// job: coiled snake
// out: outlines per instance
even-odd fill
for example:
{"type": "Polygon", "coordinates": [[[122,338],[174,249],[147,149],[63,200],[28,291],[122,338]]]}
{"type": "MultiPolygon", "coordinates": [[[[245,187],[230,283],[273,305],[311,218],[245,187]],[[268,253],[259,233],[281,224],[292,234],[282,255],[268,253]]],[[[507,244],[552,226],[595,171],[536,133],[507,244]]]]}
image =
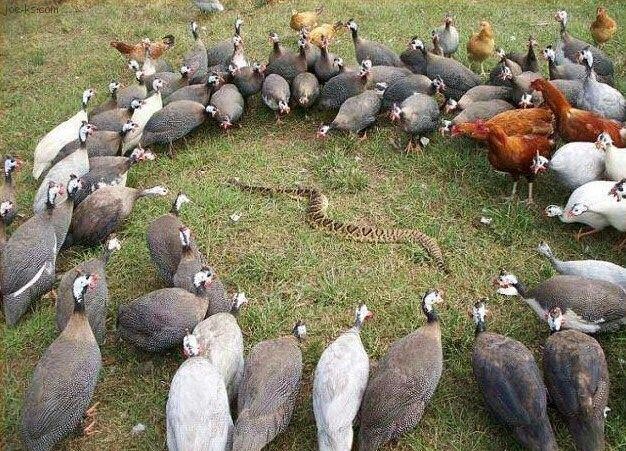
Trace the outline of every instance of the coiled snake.
{"type": "Polygon", "coordinates": [[[267,195],[277,194],[277,193],[306,198],[309,202],[306,212],[306,219],[310,226],[355,241],[373,243],[415,242],[421,245],[434,260],[438,268],[444,272],[448,272],[441,249],[435,240],[417,229],[378,228],[365,225],[359,225],[337,221],[327,216],[326,212],[330,202],[327,197],[317,189],[304,187],[294,188],[276,188],[243,184],[237,179],[232,178],[227,183],[243,191],[256,192],[267,195]]]}

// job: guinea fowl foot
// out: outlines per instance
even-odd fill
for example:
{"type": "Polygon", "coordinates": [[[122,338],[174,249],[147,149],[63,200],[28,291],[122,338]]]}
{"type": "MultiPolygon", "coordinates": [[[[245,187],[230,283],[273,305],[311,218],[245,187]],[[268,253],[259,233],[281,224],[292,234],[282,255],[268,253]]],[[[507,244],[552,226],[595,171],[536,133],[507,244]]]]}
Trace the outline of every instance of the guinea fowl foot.
{"type": "Polygon", "coordinates": [[[362,142],[366,140],[367,138],[367,133],[365,130],[361,136],[358,136],[357,134],[357,140],[358,142],[362,142]]]}
{"type": "Polygon", "coordinates": [[[171,142],[169,144],[168,151],[169,157],[173,159],[176,155],[176,153],[173,146],[171,142]]]}
{"type": "Polygon", "coordinates": [[[622,250],[625,246],[626,248],[626,237],[622,239],[615,247],[618,250],[622,250]]]}
{"type": "Polygon", "coordinates": [[[99,401],[98,401],[85,412],[85,416],[89,418],[90,418],[94,417],[97,409],[98,404],[99,406],[99,401]]]}
{"type": "Polygon", "coordinates": [[[83,428],[83,435],[87,437],[91,436],[99,432],[95,428],[96,420],[93,420],[91,423],[83,428]]]}
{"type": "Polygon", "coordinates": [[[591,228],[588,230],[584,232],[583,231],[584,228],[581,228],[578,232],[574,234],[575,239],[578,241],[582,238],[596,233],[600,231],[599,230],[591,228]]]}
{"type": "Polygon", "coordinates": [[[51,299],[49,300],[56,304],[57,298],[57,294],[55,289],[52,289],[50,292],[49,291],[45,297],[51,299]]]}

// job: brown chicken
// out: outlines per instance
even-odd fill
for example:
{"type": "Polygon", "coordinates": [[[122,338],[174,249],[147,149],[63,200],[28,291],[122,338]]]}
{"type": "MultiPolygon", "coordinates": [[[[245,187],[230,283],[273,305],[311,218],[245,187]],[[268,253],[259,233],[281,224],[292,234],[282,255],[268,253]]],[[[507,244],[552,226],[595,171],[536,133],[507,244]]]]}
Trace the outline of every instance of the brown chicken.
{"type": "Polygon", "coordinates": [[[141,42],[134,44],[130,44],[120,41],[115,40],[110,42],[110,46],[114,48],[129,59],[133,59],[143,63],[147,53],[150,58],[156,59],[160,58],[164,52],[173,46],[175,42],[175,38],[171,35],[167,35],[158,42],[152,42],[149,38],[144,38],[141,42]]]}
{"type": "Polygon", "coordinates": [[[591,23],[590,30],[594,40],[599,46],[609,41],[615,33],[617,29],[617,24],[615,20],[609,16],[606,9],[598,6],[596,19],[591,23]]]}
{"type": "Polygon", "coordinates": [[[467,52],[471,67],[473,62],[479,62],[481,67],[481,75],[485,75],[484,66],[484,61],[494,54],[495,48],[494,32],[490,23],[486,21],[481,21],[479,27],[479,31],[472,34],[467,45],[467,52]]]}
{"type": "Polygon", "coordinates": [[[314,28],[310,31],[309,36],[310,42],[321,48],[322,44],[323,37],[327,38],[330,43],[339,33],[340,33],[345,29],[344,25],[340,20],[334,24],[330,24],[326,23],[320,25],[314,28]]]}
{"type": "Polygon", "coordinates": [[[514,180],[511,198],[514,198],[517,193],[517,186],[520,175],[528,180],[528,204],[533,204],[533,182],[536,175],[533,170],[533,160],[538,155],[550,158],[555,142],[544,135],[507,136],[501,126],[479,122],[472,125],[477,129],[475,133],[484,134],[489,148],[488,157],[489,162],[496,171],[509,173],[514,180]]]}
{"type": "Polygon", "coordinates": [[[626,147],[626,129],[619,122],[604,118],[594,113],[587,111],[573,108],[562,93],[552,84],[543,78],[539,78],[530,83],[531,88],[541,92],[546,103],[554,114],[556,122],[556,127],[557,131],[563,140],[567,142],[595,142],[598,136],[603,132],[607,132],[611,137],[616,147],[626,147]]]}
{"type": "Polygon", "coordinates": [[[323,11],[323,6],[319,6],[313,11],[307,11],[299,12],[293,9],[290,23],[290,27],[296,31],[300,31],[301,29],[306,27],[310,30],[318,26],[318,17],[323,11]]]}
{"type": "MultiPolygon", "coordinates": [[[[476,121],[487,126],[496,125],[500,127],[507,136],[526,135],[537,135],[550,136],[554,131],[553,123],[554,117],[551,110],[546,108],[530,108],[526,109],[517,109],[505,111],[499,114],[486,121],[476,121]]],[[[486,128],[476,126],[475,122],[468,122],[454,125],[451,130],[452,136],[466,135],[479,141],[486,141],[487,137],[486,128]]]]}

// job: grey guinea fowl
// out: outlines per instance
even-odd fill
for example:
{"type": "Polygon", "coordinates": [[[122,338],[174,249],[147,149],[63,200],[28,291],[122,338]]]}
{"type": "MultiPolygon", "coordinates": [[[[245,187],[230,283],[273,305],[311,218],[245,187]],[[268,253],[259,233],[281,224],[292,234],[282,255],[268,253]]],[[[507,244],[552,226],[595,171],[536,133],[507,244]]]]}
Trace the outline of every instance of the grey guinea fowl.
{"type": "Polygon", "coordinates": [[[322,37],[322,44],[320,48],[320,57],[316,62],[313,70],[320,83],[325,83],[340,72],[339,66],[335,64],[335,56],[328,51],[329,42],[327,37],[322,37]]]}
{"type": "Polygon", "coordinates": [[[233,403],[237,397],[244,370],[244,344],[243,335],[237,321],[237,317],[240,309],[247,301],[244,294],[238,294],[230,304],[230,311],[218,313],[210,316],[197,324],[193,330],[193,334],[201,348],[200,354],[214,365],[220,374],[226,386],[229,401],[233,403]]]}
{"type": "Polygon", "coordinates": [[[435,55],[427,51],[422,41],[416,39],[413,43],[416,49],[421,51],[426,62],[425,71],[425,75],[432,79],[440,77],[446,85],[446,96],[458,101],[468,90],[481,84],[480,77],[469,69],[453,59],[435,55]]]}
{"type": "Polygon", "coordinates": [[[409,42],[406,49],[400,54],[400,58],[407,68],[408,67],[413,73],[426,75],[426,59],[424,54],[419,46],[421,42],[415,35],[409,42]]]}
{"type": "Polygon", "coordinates": [[[549,82],[556,87],[566,98],[571,105],[575,108],[580,108],[579,100],[582,94],[583,90],[583,84],[581,80],[570,80],[556,79],[549,82]]]}
{"type": "Polygon", "coordinates": [[[207,300],[180,288],[164,288],[146,294],[128,304],[119,306],[117,317],[117,332],[120,337],[137,348],[146,352],[159,353],[182,344],[187,331],[192,330],[205,317],[208,305],[207,300]]]}
{"type": "Polygon", "coordinates": [[[234,124],[238,124],[243,114],[245,106],[244,98],[237,88],[234,84],[225,84],[216,91],[212,96],[209,105],[206,110],[218,123],[221,128],[226,129],[232,128],[234,124]]]}
{"type": "Polygon", "coordinates": [[[320,108],[327,110],[338,110],[345,101],[349,98],[360,94],[364,92],[371,76],[372,65],[370,60],[364,60],[359,71],[349,71],[343,72],[329,80],[321,89],[319,103],[320,108]]]}
{"type": "MultiPolygon", "coordinates": [[[[84,305],[84,293],[97,284],[96,276],[88,274],[76,277],[73,287],[74,299],[74,310],[65,328],[46,350],[35,369],[24,399],[21,418],[21,435],[24,446],[29,450],[50,450],[62,439],[75,430],[85,414],[92,416],[94,410],[88,408],[92,398],[102,364],[101,353],[88,321],[84,305]]],[[[92,430],[94,421],[84,429],[87,433],[92,430]]]]}
{"type": "Polygon", "coordinates": [[[434,304],[442,301],[441,294],[436,290],[430,290],[422,297],[421,308],[427,319],[427,324],[392,344],[387,353],[380,361],[372,373],[363,397],[360,415],[359,451],[375,451],[389,441],[397,439],[417,426],[429,401],[435,393],[443,368],[443,359],[441,341],[441,332],[437,313],[434,304]]]}
{"type": "MultiPolygon", "coordinates": [[[[3,161],[3,172],[4,176],[2,185],[0,189],[0,203],[8,201],[13,204],[13,211],[17,205],[15,183],[13,177],[13,173],[17,170],[19,170],[23,163],[20,159],[7,155],[3,161]]],[[[11,223],[15,216],[14,214],[4,217],[7,223],[7,225],[11,223]]],[[[12,212],[16,214],[16,211],[12,212]]]]}
{"type": "Polygon", "coordinates": [[[194,101],[206,106],[209,102],[212,95],[221,86],[222,78],[216,73],[214,72],[207,75],[205,83],[188,85],[179,89],[163,100],[163,106],[173,102],[183,100],[194,101]]]}
{"type": "Polygon", "coordinates": [[[490,71],[489,78],[489,84],[497,86],[506,86],[507,82],[501,78],[502,68],[504,67],[508,67],[514,77],[522,73],[523,71],[520,65],[513,61],[509,59],[503,49],[499,48],[496,52],[496,54],[500,59],[499,63],[490,71]]]}
{"type": "Polygon", "coordinates": [[[247,98],[261,91],[265,77],[265,73],[266,67],[258,64],[259,63],[254,63],[250,66],[246,66],[242,68],[237,68],[231,65],[229,69],[232,79],[232,83],[236,86],[243,97],[247,98]]]}
{"type": "Polygon", "coordinates": [[[293,329],[293,337],[285,337],[259,342],[251,350],[245,362],[244,374],[238,394],[238,414],[233,437],[233,449],[240,451],[252,451],[260,450],[286,429],[292,417],[300,387],[303,365],[301,351],[297,342],[306,337],[306,328],[300,320],[293,329]]]}
{"type": "MultiPolygon", "coordinates": [[[[491,99],[493,100],[477,101],[471,103],[452,119],[452,124],[456,125],[467,122],[473,122],[477,120],[489,120],[498,114],[509,110],[513,110],[514,106],[506,100],[498,99],[491,99]]],[[[446,108],[452,109],[457,103],[453,101],[451,104],[446,104],[446,108]]]]}
{"type": "Polygon", "coordinates": [[[398,54],[388,47],[380,43],[364,39],[358,35],[358,25],[353,19],[347,20],[346,27],[351,31],[352,39],[354,45],[357,62],[360,64],[365,60],[370,60],[373,66],[380,66],[378,65],[389,66],[404,67],[404,64],[401,60],[398,54]]]}
{"type": "MultiPolygon", "coordinates": [[[[231,61],[233,54],[233,42],[231,38],[219,42],[219,43],[214,46],[207,49],[207,61],[208,67],[217,66],[227,69],[231,61]]],[[[238,36],[241,37],[241,28],[244,22],[238,16],[234,24],[235,32],[234,36],[238,36]]]]}
{"type": "Polygon", "coordinates": [[[117,133],[122,133],[124,126],[132,117],[135,110],[143,106],[143,100],[133,99],[128,108],[115,108],[90,117],[89,123],[95,127],[94,130],[109,131],[117,133]]]}
{"type": "Polygon", "coordinates": [[[190,85],[203,82],[203,80],[207,78],[208,72],[208,63],[207,50],[204,43],[199,35],[199,28],[197,22],[194,21],[189,24],[194,41],[194,44],[190,50],[186,52],[183,58],[183,64],[192,69],[193,73],[189,80],[190,85]]]}
{"type": "Polygon", "coordinates": [[[454,25],[454,20],[450,13],[447,13],[444,18],[444,22],[442,26],[438,27],[435,31],[438,37],[439,44],[443,52],[443,56],[450,57],[457,51],[459,44],[459,36],[458,31],[454,25]]]}
{"type": "Polygon", "coordinates": [[[376,90],[368,90],[358,95],[348,98],[341,106],[336,116],[329,125],[323,125],[318,129],[317,137],[326,137],[331,130],[338,130],[356,133],[363,131],[374,124],[376,120],[381,107],[383,95],[387,86],[385,83],[380,83],[376,86],[376,90]]]}
{"type": "Polygon", "coordinates": [[[312,398],[317,430],[318,447],[320,451],[330,451],[351,450],[353,439],[353,424],[358,413],[369,376],[369,358],[361,341],[360,332],[367,318],[373,316],[364,303],[356,309],[354,326],[342,334],[325,349],[320,358],[315,370],[312,398]]]}
{"type": "Polygon", "coordinates": [[[557,307],[550,312],[550,326],[552,334],[546,341],[543,351],[543,372],[550,399],[567,422],[568,428],[574,439],[577,449],[599,451],[605,449],[604,426],[609,394],[609,378],[606,360],[601,346],[595,339],[578,331],[572,330],[560,331],[562,316],[561,310],[557,307]]]}
{"type": "Polygon", "coordinates": [[[583,109],[594,112],[606,118],[615,120],[619,122],[626,120],[626,99],[622,93],[605,82],[603,83],[599,76],[597,77],[592,67],[593,61],[593,56],[589,48],[580,52],[580,60],[585,66],[585,77],[583,83],[583,90],[581,98],[579,100],[583,109]]]}
{"type": "Polygon", "coordinates": [[[274,61],[291,52],[284,48],[280,41],[280,38],[278,34],[272,31],[269,35],[269,41],[272,46],[271,52],[268,58],[268,63],[272,63],[274,61]]]}
{"type": "Polygon", "coordinates": [[[495,283],[499,286],[498,293],[508,296],[520,296],[542,320],[547,320],[549,311],[555,307],[562,309],[564,321],[562,327],[588,333],[592,333],[616,330],[624,321],[626,314],[626,293],[618,286],[612,283],[578,276],[564,275],[557,275],[543,282],[533,290],[527,290],[525,286],[518,281],[517,277],[503,270],[497,278],[495,283]]]}
{"type": "Polygon", "coordinates": [[[392,122],[397,122],[402,130],[409,135],[409,141],[405,149],[408,153],[416,148],[420,149],[421,141],[420,136],[436,130],[439,122],[440,111],[437,103],[434,98],[425,94],[415,93],[404,100],[400,105],[393,104],[390,115],[392,122]],[[414,142],[416,136],[420,144],[414,142]]]}
{"type": "Polygon", "coordinates": [[[143,197],[163,196],[167,194],[167,190],[159,185],[150,189],[140,190],[123,186],[106,186],[97,190],[89,196],[75,209],[68,237],[68,245],[80,244],[85,245],[95,245],[106,240],[109,235],[119,229],[124,221],[131,213],[136,200],[143,197]]]}
{"type": "Polygon", "coordinates": [[[409,69],[391,66],[373,66],[370,73],[367,86],[368,89],[372,89],[377,83],[385,83],[389,86],[413,74],[409,69]]]}
{"type": "Polygon", "coordinates": [[[148,95],[148,89],[141,81],[141,71],[137,68],[134,73],[137,83],[127,86],[118,88],[116,93],[117,105],[118,108],[130,108],[131,104],[133,100],[144,100],[148,95]]]}
{"type": "Polygon", "coordinates": [[[321,55],[320,48],[312,44],[310,38],[309,29],[305,27],[300,30],[300,36],[304,43],[304,48],[307,64],[307,70],[313,74],[315,70],[315,66],[321,55]]]}
{"type": "MultiPolygon", "coordinates": [[[[573,80],[580,80],[582,81],[586,79],[588,73],[584,64],[580,64],[574,63],[568,60],[564,60],[562,63],[557,65],[555,53],[551,45],[543,49],[543,56],[548,64],[549,74],[550,80],[560,79],[573,80]]],[[[603,77],[597,77],[603,83],[611,83],[611,79],[603,77]]]]}
{"type": "Polygon", "coordinates": [[[193,335],[186,335],[183,341],[183,349],[187,360],[183,362],[176,372],[169,386],[169,393],[166,408],[166,420],[167,446],[169,451],[206,450],[217,451],[227,451],[231,449],[233,426],[225,385],[217,369],[206,359],[200,355],[202,349],[193,335]]]}
{"type": "Polygon", "coordinates": [[[560,274],[586,277],[592,279],[602,280],[616,284],[626,290],[626,269],[621,266],[607,261],[597,260],[581,260],[565,261],[557,259],[548,244],[542,241],[539,245],[537,251],[549,261],[554,269],[560,274]]]}
{"type": "Polygon", "coordinates": [[[114,109],[118,108],[117,103],[117,93],[121,86],[119,82],[112,80],[108,86],[108,90],[110,95],[108,100],[92,108],[89,114],[92,116],[94,116],[105,111],[114,109]]]}
{"type": "Polygon", "coordinates": [[[0,256],[0,276],[4,315],[6,323],[10,326],[15,325],[31,304],[52,289],[55,278],[55,269],[57,250],[59,246],[57,242],[54,222],[58,221],[55,210],[55,204],[58,194],[64,190],[63,186],[54,182],[49,182],[47,210],[32,217],[18,227],[6,243],[0,256]]]}
{"type": "Polygon", "coordinates": [[[539,65],[537,57],[534,48],[538,45],[536,40],[531,35],[528,40],[528,47],[527,52],[514,52],[506,54],[507,58],[517,63],[521,67],[523,71],[539,72],[539,65]]]}
{"type": "Polygon", "coordinates": [[[277,74],[284,78],[287,82],[291,83],[298,73],[307,72],[307,65],[305,48],[306,44],[304,40],[300,39],[298,42],[299,52],[296,54],[289,52],[282,55],[267,65],[266,74],[277,74]]]}
{"type": "Polygon", "coordinates": [[[498,99],[503,100],[510,101],[512,97],[512,89],[509,87],[502,86],[481,85],[472,88],[465,93],[456,103],[456,107],[462,110],[468,107],[472,103],[478,101],[489,101],[498,99]]]}
{"type": "Polygon", "coordinates": [[[1,221],[0,230],[0,256],[8,238],[7,228],[8,228],[16,216],[17,214],[14,203],[10,201],[6,200],[1,202],[0,203],[0,223],[1,221]]]}
{"type": "MultiPolygon", "coordinates": [[[[180,229],[184,225],[179,217],[182,206],[190,201],[185,193],[179,192],[172,204],[170,212],[155,219],[148,226],[146,235],[148,248],[151,259],[155,266],[158,274],[167,286],[173,286],[173,277],[176,272],[181,259],[182,251],[180,239],[180,229]]],[[[190,246],[199,257],[199,252],[194,241],[191,239],[190,246]]]]}
{"type": "Polygon", "coordinates": [[[77,276],[87,274],[95,276],[98,282],[95,287],[85,292],[83,297],[84,309],[90,326],[98,344],[103,344],[106,334],[106,327],[105,323],[109,296],[106,278],[106,266],[112,253],[120,249],[120,241],[116,238],[111,238],[106,244],[101,256],[82,262],[65,273],[62,277],[57,291],[56,310],[56,323],[58,331],[63,331],[70,320],[74,307],[74,283],[77,276]]]}
{"type": "Polygon", "coordinates": [[[281,115],[287,115],[290,111],[290,107],[288,106],[291,95],[290,85],[284,78],[276,74],[270,74],[265,77],[262,88],[262,100],[268,107],[276,113],[277,121],[280,120],[281,115]]]}
{"type": "Polygon", "coordinates": [[[473,306],[473,317],[476,325],[474,345],[471,360],[475,380],[492,415],[512,431],[518,441],[528,449],[539,451],[557,451],[557,444],[547,414],[547,395],[540,371],[531,352],[521,342],[502,335],[486,331],[485,317],[487,312],[485,302],[479,301],[473,306]]]}
{"type": "Polygon", "coordinates": [[[404,77],[389,85],[383,96],[382,109],[388,109],[395,103],[401,103],[407,98],[416,93],[426,94],[432,96],[438,93],[443,93],[445,90],[445,83],[439,78],[432,80],[425,76],[420,74],[414,74],[404,77]]]}
{"type": "Polygon", "coordinates": [[[291,89],[293,98],[297,105],[306,110],[310,108],[318,99],[320,92],[320,88],[318,80],[315,75],[309,72],[298,74],[293,80],[291,89]]]}
{"type": "Polygon", "coordinates": [[[182,65],[178,72],[159,72],[149,76],[141,75],[141,79],[144,84],[152,88],[152,92],[154,92],[154,80],[160,79],[162,83],[159,91],[164,99],[177,90],[185,86],[189,85],[190,78],[193,77],[194,73],[193,69],[188,66],[182,65]]]}

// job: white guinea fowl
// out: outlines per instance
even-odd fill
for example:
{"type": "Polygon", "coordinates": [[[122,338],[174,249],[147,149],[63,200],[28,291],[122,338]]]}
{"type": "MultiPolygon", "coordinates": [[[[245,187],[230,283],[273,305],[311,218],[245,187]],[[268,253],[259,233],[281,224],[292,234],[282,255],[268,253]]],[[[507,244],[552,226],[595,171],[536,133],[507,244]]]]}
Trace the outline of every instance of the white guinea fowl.
{"type": "Polygon", "coordinates": [[[167,446],[170,451],[184,451],[188,450],[205,451],[229,451],[232,440],[233,426],[226,389],[225,385],[218,370],[208,360],[201,356],[201,347],[193,335],[187,335],[184,339],[183,345],[184,353],[188,358],[178,369],[172,380],[166,407],[167,437],[167,446]]]}
{"type": "Polygon", "coordinates": [[[150,96],[143,100],[143,104],[133,112],[131,119],[133,122],[137,124],[137,127],[127,133],[124,139],[122,150],[125,153],[137,147],[140,143],[144,127],[153,114],[162,109],[163,105],[161,90],[163,86],[163,81],[157,78],[152,81],[154,93],[150,96]]]}
{"type": "Polygon", "coordinates": [[[626,150],[615,146],[609,134],[604,131],[598,138],[594,146],[605,151],[605,161],[606,175],[609,180],[618,181],[626,177],[626,150]]]}
{"type": "Polygon", "coordinates": [[[366,319],[372,315],[365,304],[361,304],[356,310],[354,326],[342,334],[324,350],[316,367],[313,386],[313,407],[317,426],[318,446],[320,451],[348,451],[352,449],[353,435],[353,423],[360,407],[363,394],[367,385],[369,373],[369,359],[360,338],[360,331],[366,319]]]}
{"type": "Polygon", "coordinates": [[[201,322],[194,328],[193,333],[201,348],[200,354],[215,366],[223,379],[228,393],[228,399],[232,402],[236,397],[244,371],[243,336],[235,315],[247,301],[242,292],[234,296],[232,313],[218,313],[207,318],[201,322]]]}
{"type": "Polygon", "coordinates": [[[60,150],[67,144],[75,140],[77,136],[82,123],[88,121],[88,117],[86,109],[89,101],[95,94],[95,90],[88,89],[83,92],[82,98],[81,109],[73,116],[64,122],[58,125],[44,136],[38,144],[34,152],[33,177],[38,179],[41,175],[49,166],[60,150]]]}
{"type": "Polygon", "coordinates": [[[564,145],[557,150],[549,160],[545,157],[538,155],[533,159],[533,171],[536,173],[541,173],[549,170],[561,184],[569,189],[573,190],[587,183],[601,179],[605,171],[605,154],[598,148],[597,144],[586,142],[572,142],[564,145]]]}

